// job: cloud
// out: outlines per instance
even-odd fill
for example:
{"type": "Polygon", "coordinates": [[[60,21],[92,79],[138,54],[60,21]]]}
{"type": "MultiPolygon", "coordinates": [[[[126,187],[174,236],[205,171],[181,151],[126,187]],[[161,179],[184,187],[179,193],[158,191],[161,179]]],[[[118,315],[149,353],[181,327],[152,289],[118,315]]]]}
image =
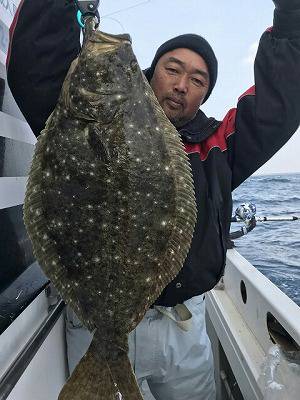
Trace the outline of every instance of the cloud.
{"type": "Polygon", "coordinates": [[[247,56],[243,59],[243,63],[249,65],[249,64],[252,65],[254,64],[254,62],[258,47],[258,42],[256,41],[251,44],[248,49],[247,56]]]}

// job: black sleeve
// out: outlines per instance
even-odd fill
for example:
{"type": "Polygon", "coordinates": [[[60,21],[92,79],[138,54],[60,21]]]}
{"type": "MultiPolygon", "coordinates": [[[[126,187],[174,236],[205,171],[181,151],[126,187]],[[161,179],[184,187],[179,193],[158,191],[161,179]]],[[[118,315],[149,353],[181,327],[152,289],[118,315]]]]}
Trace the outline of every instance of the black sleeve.
{"type": "Polygon", "coordinates": [[[262,35],[255,61],[255,86],[239,99],[238,105],[235,114],[234,132],[228,136],[227,143],[229,160],[232,170],[232,190],[238,186],[277,152],[288,140],[297,129],[300,122],[300,7],[298,10],[286,11],[275,10],[274,17],[274,26],[262,35]]]}
{"type": "Polygon", "coordinates": [[[80,29],[76,21],[76,8],[73,0],[25,0],[20,3],[10,30],[10,45],[7,62],[7,80],[13,95],[19,107],[34,133],[37,137],[44,126],[46,121],[56,104],[64,78],[73,59],[77,56],[80,49],[80,29]]]}

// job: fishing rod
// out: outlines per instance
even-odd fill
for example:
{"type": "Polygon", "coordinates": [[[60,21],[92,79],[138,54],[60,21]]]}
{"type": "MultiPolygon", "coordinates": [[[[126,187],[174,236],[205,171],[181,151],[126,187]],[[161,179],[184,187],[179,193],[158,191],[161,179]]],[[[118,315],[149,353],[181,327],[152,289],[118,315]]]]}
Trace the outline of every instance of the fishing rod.
{"type": "Polygon", "coordinates": [[[256,205],[252,203],[244,203],[239,206],[235,211],[235,215],[231,217],[231,222],[236,222],[241,223],[239,222],[245,223],[243,227],[236,231],[230,232],[229,237],[231,240],[239,238],[247,234],[255,228],[257,222],[270,222],[293,221],[300,220],[299,216],[269,216],[271,217],[265,216],[256,216],[256,205]]]}
{"type": "Polygon", "coordinates": [[[299,220],[299,217],[295,216],[285,217],[281,217],[277,216],[269,217],[263,216],[265,217],[257,217],[256,215],[256,221],[260,222],[271,221],[292,221],[299,220]]]}

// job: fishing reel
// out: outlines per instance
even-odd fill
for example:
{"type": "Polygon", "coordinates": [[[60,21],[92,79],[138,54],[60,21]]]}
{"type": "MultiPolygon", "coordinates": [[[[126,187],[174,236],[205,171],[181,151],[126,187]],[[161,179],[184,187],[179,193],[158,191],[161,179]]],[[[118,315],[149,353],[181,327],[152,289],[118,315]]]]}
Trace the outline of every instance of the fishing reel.
{"type": "Polygon", "coordinates": [[[230,231],[229,238],[232,239],[236,239],[241,237],[245,235],[254,229],[256,225],[256,208],[255,204],[251,203],[244,203],[239,206],[235,211],[235,215],[231,218],[231,222],[243,222],[245,225],[237,231],[231,232],[230,231]]]}
{"type": "Polygon", "coordinates": [[[242,221],[246,224],[250,223],[250,222],[254,217],[255,219],[256,212],[256,208],[255,204],[251,203],[246,203],[242,204],[236,209],[235,214],[236,222],[238,222],[242,221]]]}
{"type": "Polygon", "coordinates": [[[98,11],[98,7],[100,2],[100,0],[75,0],[78,9],[77,16],[77,20],[80,26],[83,28],[85,27],[85,22],[86,18],[90,17],[94,17],[97,20],[96,27],[99,25],[100,21],[100,16],[98,11]]]}

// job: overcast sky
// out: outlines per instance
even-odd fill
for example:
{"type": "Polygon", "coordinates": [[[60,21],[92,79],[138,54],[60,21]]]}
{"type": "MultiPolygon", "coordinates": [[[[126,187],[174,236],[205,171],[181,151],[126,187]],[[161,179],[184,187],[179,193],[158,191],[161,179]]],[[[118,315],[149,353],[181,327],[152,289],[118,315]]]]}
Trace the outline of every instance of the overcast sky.
{"type": "MultiPolygon", "coordinates": [[[[214,49],[219,62],[219,74],[217,84],[211,97],[203,107],[204,112],[221,120],[228,110],[236,105],[237,98],[249,87],[253,85],[253,63],[260,36],[266,28],[272,25],[274,3],[270,0],[254,0],[250,1],[232,0],[228,1],[220,0],[209,1],[193,0],[152,0],[148,1],[138,0],[101,0],[99,11],[102,16],[101,29],[113,33],[130,33],[133,41],[133,48],[142,68],[149,66],[156,50],[159,45],[171,37],[184,33],[196,33],[205,37],[210,43],[214,49]],[[127,7],[127,10],[119,11],[127,7]]],[[[299,154],[300,144],[300,135],[298,131],[291,140],[264,166],[260,169],[259,173],[269,173],[300,172],[300,158],[299,154]]]]}

